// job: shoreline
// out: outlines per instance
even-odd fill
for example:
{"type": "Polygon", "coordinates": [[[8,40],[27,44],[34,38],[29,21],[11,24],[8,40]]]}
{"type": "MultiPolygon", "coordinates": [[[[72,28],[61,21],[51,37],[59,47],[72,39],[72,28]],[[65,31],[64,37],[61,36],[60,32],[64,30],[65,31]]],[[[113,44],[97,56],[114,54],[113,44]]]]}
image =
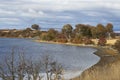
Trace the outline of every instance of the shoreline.
{"type": "MultiPolygon", "coordinates": [[[[66,43],[55,42],[51,41],[47,41],[33,40],[31,38],[31,41],[42,43],[55,44],[59,44],[72,46],[87,47],[92,48],[98,50],[93,53],[94,54],[100,58],[100,60],[95,64],[90,67],[82,72],[79,76],[71,79],[69,80],[100,80],[98,79],[84,79],[85,76],[86,78],[87,73],[91,73],[93,71],[97,68],[98,70],[98,67],[101,71],[103,69],[101,68],[107,65],[108,66],[114,63],[115,62],[116,62],[120,61],[120,55],[118,55],[118,53],[114,50],[108,46],[109,47],[102,47],[95,45],[88,45],[80,44],[66,43]]],[[[107,80],[112,80],[110,79],[104,79],[107,80]]],[[[116,80],[119,80],[120,78],[118,79],[116,80]]],[[[101,80],[103,80],[102,78],[101,80]]]]}
{"type": "Polygon", "coordinates": [[[81,44],[69,43],[63,43],[50,41],[37,40],[32,40],[39,43],[42,43],[53,44],[57,44],[66,45],[73,46],[86,47],[95,48],[96,50],[97,46],[98,45],[89,45],[81,44]]]}
{"type": "MultiPolygon", "coordinates": [[[[77,77],[70,79],[71,80],[99,80],[99,79],[95,79],[95,78],[90,79],[91,77],[95,75],[96,74],[92,75],[91,76],[91,72],[96,71],[93,73],[97,73],[95,72],[99,73],[99,71],[100,71],[105,67],[111,65],[109,64],[113,64],[117,61],[120,61],[120,56],[117,51],[108,46],[107,47],[103,47],[95,45],[88,45],[80,44],[66,43],[52,42],[53,41],[48,42],[50,41],[44,41],[36,40],[35,42],[47,43],[52,44],[60,44],[73,46],[88,47],[98,50],[92,54],[94,54],[100,58],[100,59],[97,63],[85,70],[77,77]],[[88,77],[88,74],[90,78],[88,79],[85,78],[88,77]]],[[[104,79],[106,80],[111,80],[109,79],[104,79]]],[[[102,79],[100,79],[100,80],[104,80],[102,79]]],[[[109,71],[104,71],[107,72],[109,71]]]]}
{"type": "Polygon", "coordinates": [[[89,68],[85,70],[77,77],[70,79],[71,80],[85,80],[80,78],[84,76],[84,78],[86,74],[87,76],[86,72],[91,72],[91,70],[93,70],[97,67],[102,67],[113,62],[118,59],[117,55],[118,57],[118,53],[116,51],[109,47],[102,47],[95,45],[88,45],[80,44],[66,43],[62,43],[49,41],[45,41],[35,40],[35,42],[45,43],[54,44],[59,44],[66,45],[75,46],[84,47],[88,47],[96,49],[97,51],[92,54],[94,54],[100,58],[100,60],[95,64],[89,68]]]}
{"type": "MultiPolygon", "coordinates": [[[[103,67],[106,67],[106,64],[107,66],[110,64],[114,63],[116,61],[120,59],[120,55],[116,51],[114,51],[108,48],[100,48],[100,47],[96,47],[97,51],[92,54],[94,54],[97,55],[98,57],[100,57],[100,60],[97,63],[92,66],[84,71],[82,72],[82,74],[79,76],[69,80],[88,80],[88,79],[85,78],[85,77],[94,71],[97,70],[99,68],[101,71],[103,67]],[[110,52],[107,52],[106,50],[110,50],[110,52]],[[112,52],[111,51],[112,51],[112,52]],[[88,73],[89,73],[89,74],[88,73]],[[85,79],[84,78],[85,78],[85,79]]],[[[99,79],[95,79],[95,80],[99,80],[99,79]]],[[[91,77],[95,75],[92,75],[91,77]]],[[[89,80],[92,80],[92,79],[89,79],[89,80]]],[[[100,80],[102,80],[101,78],[100,80]]],[[[107,80],[107,79],[104,79],[107,80]]]]}

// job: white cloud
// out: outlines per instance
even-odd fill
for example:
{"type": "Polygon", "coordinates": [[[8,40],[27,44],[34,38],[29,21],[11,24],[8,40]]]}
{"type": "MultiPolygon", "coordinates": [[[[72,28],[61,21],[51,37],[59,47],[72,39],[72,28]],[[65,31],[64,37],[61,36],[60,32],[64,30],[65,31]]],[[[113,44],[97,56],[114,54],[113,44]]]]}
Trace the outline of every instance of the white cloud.
{"type": "MultiPolygon", "coordinates": [[[[115,18],[118,17],[120,17],[120,0],[0,0],[1,4],[0,2],[0,21],[2,21],[2,22],[6,20],[6,22],[11,22],[13,24],[17,22],[19,23],[24,22],[26,22],[26,24],[30,23],[29,21],[31,20],[32,23],[32,19],[35,19],[35,22],[43,21],[48,19],[50,21],[52,19],[56,19],[56,21],[63,20],[67,20],[67,22],[70,22],[71,20],[81,22],[79,21],[77,16],[79,16],[79,19],[84,18],[86,18],[86,16],[96,17],[97,18],[102,17],[103,20],[107,20],[102,22],[106,22],[109,21],[108,19],[103,16],[106,16],[111,17],[111,16],[115,18]],[[72,11],[73,13],[69,15],[69,12],[65,14],[65,11],[72,11]],[[76,13],[76,12],[80,12],[81,13],[85,15],[77,14],[76,13]],[[8,19],[1,19],[2,18],[8,18],[12,19],[11,21],[8,19]],[[105,11],[109,11],[109,15],[108,13],[105,13],[105,11]],[[20,20],[15,20],[14,18],[18,18],[20,20]],[[61,14],[56,14],[56,13],[60,13],[61,14]],[[37,20],[39,21],[36,21],[37,20]]],[[[85,23],[89,20],[87,18],[85,23]]],[[[92,19],[90,20],[94,20],[95,21],[96,20],[92,19]]],[[[93,23],[94,24],[96,22],[93,22],[93,23]]],[[[55,23],[55,21],[52,22],[55,23]]],[[[98,20],[100,20],[99,18],[98,20]]],[[[60,24],[59,22],[58,24],[60,24]]]]}
{"type": "Polygon", "coordinates": [[[13,25],[14,24],[15,25],[20,23],[22,21],[20,19],[16,18],[0,18],[0,23],[3,24],[9,24],[13,25]]]}
{"type": "Polygon", "coordinates": [[[15,21],[15,22],[20,20],[17,18],[0,18],[0,21],[15,21]]]}
{"type": "Polygon", "coordinates": [[[82,11],[84,12],[80,12],[82,13],[89,16],[94,17],[107,16],[108,14],[107,13],[103,13],[94,11],[82,11]]]}
{"type": "Polygon", "coordinates": [[[10,11],[6,10],[0,9],[0,14],[3,15],[14,15],[15,13],[15,12],[8,10],[10,11]]]}
{"type": "Polygon", "coordinates": [[[65,19],[74,19],[70,16],[56,16],[56,18],[65,19]]]}
{"type": "Polygon", "coordinates": [[[29,9],[26,11],[18,11],[19,14],[20,12],[19,16],[32,18],[43,18],[47,16],[43,11],[36,11],[33,9],[29,9]]]}
{"type": "Polygon", "coordinates": [[[13,8],[25,10],[26,9],[32,8],[30,9],[45,10],[58,11],[73,10],[79,10],[83,9],[82,10],[86,9],[90,9],[100,7],[107,8],[105,7],[110,8],[114,8],[112,9],[116,8],[120,9],[119,5],[120,3],[120,1],[117,1],[117,0],[114,2],[111,0],[112,1],[108,0],[110,1],[106,0],[107,1],[99,0],[90,0],[92,1],[88,0],[21,0],[23,1],[19,0],[14,1],[13,3],[9,1],[6,2],[8,3],[2,3],[0,4],[7,7],[8,6],[13,6],[13,8]],[[16,4],[13,4],[14,3],[16,4]]]}

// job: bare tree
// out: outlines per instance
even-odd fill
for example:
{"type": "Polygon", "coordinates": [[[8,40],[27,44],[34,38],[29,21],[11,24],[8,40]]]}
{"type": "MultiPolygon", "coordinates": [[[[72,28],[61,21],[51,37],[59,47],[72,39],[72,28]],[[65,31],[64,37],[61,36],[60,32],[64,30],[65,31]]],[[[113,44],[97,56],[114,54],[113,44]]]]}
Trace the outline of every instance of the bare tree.
{"type": "Polygon", "coordinates": [[[43,69],[45,70],[46,74],[47,80],[50,80],[49,73],[50,69],[49,71],[49,66],[51,59],[50,61],[50,56],[48,55],[44,56],[43,57],[42,63],[43,65],[43,69]]]}
{"type": "Polygon", "coordinates": [[[15,61],[14,52],[15,54],[14,49],[12,49],[12,52],[10,58],[6,58],[5,61],[6,66],[8,71],[7,75],[9,75],[8,78],[9,76],[9,80],[15,80],[16,76],[16,70],[15,61]]]}
{"type": "Polygon", "coordinates": [[[4,80],[8,80],[6,76],[6,74],[3,68],[3,66],[4,65],[0,64],[0,77],[4,80]]]}
{"type": "Polygon", "coordinates": [[[47,80],[61,80],[62,74],[63,69],[62,66],[55,61],[53,60],[52,59],[49,55],[45,56],[44,56],[42,60],[40,58],[38,62],[33,61],[30,57],[29,59],[25,57],[24,53],[20,53],[19,55],[15,55],[15,52],[13,48],[12,51],[12,52],[10,56],[5,58],[5,62],[4,63],[0,63],[0,78],[2,78],[2,80],[24,80],[24,79],[27,75],[27,80],[42,80],[43,78],[43,77],[47,77],[47,80]],[[41,76],[41,71],[45,72],[46,74],[46,76],[45,75],[41,76]]]}
{"type": "Polygon", "coordinates": [[[20,58],[16,59],[15,56],[16,58],[15,53],[14,48],[13,48],[11,53],[10,56],[6,56],[5,58],[5,62],[3,63],[1,63],[0,68],[0,76],[2,79],[3,80],[13,80],[18,79],[19,80],[23,80],[23,79],[25,72],[24,73],[25,69],[25,65],[26,67],[25,63],[25,59],[23,55],[24,54],[20,54],[18,57],[20,58]]]}
{"type": "Polygon", "coordinates": [[[47,80],[61,80],[62,78],[62,74],[63,68],[61,64],[57,63],[57,61],[53,60],[53,58],[48,55],[46,55],[45,57],[44,55],[42,62],[43,62],[43,66],[45,70],[44,70],[46,73],[47,80]]]}
{"type": "Polygon", "coordinates": [[[51,75],[50,75],[50,80],[52,80],[53,77],[53,80],[61,80],[62,79],[63,68],[62,65],[57,63],[56,61],[53,62],[50,65],[51,67],[50,73],[51,75]],[[54,76],[52,77],[52,76],[54,76]]]}
{"type": "Polygon", "coordinates": [[[19,55],[19,59],[17,69],[18,80],[23,80],[23,79],[25,75],[25,71],[27,64],[26,66],[26,61],[24,53],[22,53],[19,55]]]}
{"type": "Polygon", "coordinates": [[[39,79],[40,80],[43,78],[40,76],[41,68],[42,64],[41,66],[41,62],[40,60],[37,64],[37,62],[32,62],[34,61],[31,60],[27,61],[27,63],[26,72],[29,78],[28,80],[30,79],[35,80],[39,79]]]}

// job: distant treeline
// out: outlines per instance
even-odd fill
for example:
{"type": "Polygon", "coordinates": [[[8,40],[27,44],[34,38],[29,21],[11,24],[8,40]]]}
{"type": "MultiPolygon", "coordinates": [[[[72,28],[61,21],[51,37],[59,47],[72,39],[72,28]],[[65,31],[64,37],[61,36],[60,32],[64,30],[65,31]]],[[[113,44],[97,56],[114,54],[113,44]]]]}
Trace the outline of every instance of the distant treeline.
{"type": "Polygon", "coordinates": [[[107,41],[103,41],[107,38],[114,38],[115,36],[113,30],[113,25],[110,23],[109,23],[105,26],[101,24],[96,25],[98,26],[94,26],[83,24],[79,24],[75,25],[75,26],[74,30],[73,28],[70,24],[66,24],[63,26],[61,31],[58,31],[52,28],[47,31],[41,31],[40,28],[41,28],[38,24],[34,24],[29,28],[27,28],[23,30],[15,30],[17,29],[9,30],[0,30],[0,37],[7,37],[22,38],[32,38],[48,41],[52,41],[66,43],[66,42],[79,43],[92,44],[94,43],[90,40],[94,38],[95,39],[99,39],[103,40],[99,42],[103,42],[102,43],[107,41]]]}

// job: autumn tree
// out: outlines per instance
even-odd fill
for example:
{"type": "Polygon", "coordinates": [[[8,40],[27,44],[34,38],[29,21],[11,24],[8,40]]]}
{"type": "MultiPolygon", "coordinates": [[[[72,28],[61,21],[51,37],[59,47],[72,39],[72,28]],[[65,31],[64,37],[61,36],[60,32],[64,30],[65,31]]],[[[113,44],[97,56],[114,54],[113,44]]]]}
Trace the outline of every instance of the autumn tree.
{"type": "Polygon", "coordinates": [[[72,33],[73,27],[69,24],[65,24],[62,29],[62,33],[65,35],[67,40],[70,41],[72,33]]]}

